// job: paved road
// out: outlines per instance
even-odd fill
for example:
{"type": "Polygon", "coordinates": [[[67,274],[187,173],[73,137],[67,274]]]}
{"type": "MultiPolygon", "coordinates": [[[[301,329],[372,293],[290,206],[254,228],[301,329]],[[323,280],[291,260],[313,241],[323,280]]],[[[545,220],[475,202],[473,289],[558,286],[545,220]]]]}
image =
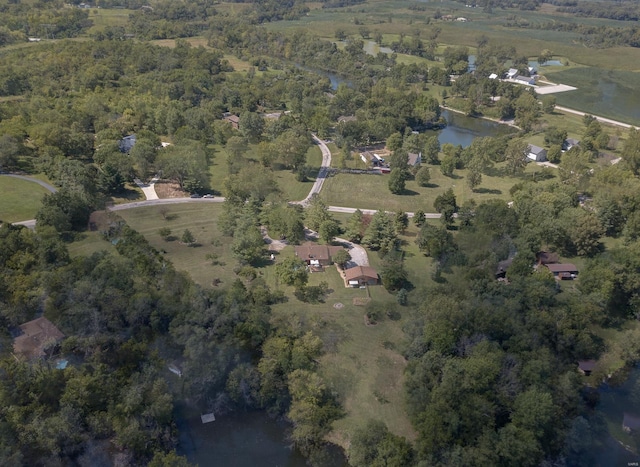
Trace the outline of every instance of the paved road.
{"type": "Polygon", "coordinates": [[[0,174],[0,175],[8,177],[16,178],[36,183],[53,193],[58,192],[57,188],[56,188],[49,184],[38,179],[26,176],[13,174],[0,174]]]}
{"type": "Polygon", "coordinates": [[[134,183],[142,190],[147,200],[155,200],[159,198],[155,190],[155,184],[159,179],[158,175],[151,180],[150,184],[143,183],[140,179],[136,178],[134,179],[134,183]]]}
{"type": "Polygon", "coordinates": [[[209,198],[188,198],[176,198],[158,199],[148,200],[116,205],[109,207],[108,210],[113,211],[118,211],[125,210],[147,206],[180,204],[187,203],[221,203],[225,201],[225,198],[221,197],[209,198]]]}
{"type": "MultiPolygon", "coordinates": [[[[611,119],[594,115],[593,115],[598,121],[609,124],[626,128],[638,128],[634,126],[626,123],[625,123],[611,119]]],[[[587,114],[587,113],[580,111],[564,107],[558,106],[556,105],[555,109],[564,112],[571,113],[576,115],[583,116],[587,114]]]]}
{"type": "MultiPolygon", "coordinates": [[[[331,212],[335,212],[352,214],[357,210],[356,208],[333,206],[328,206],[328,210],[331,212]]],[[[428,219],[439,219],[442,215],[439,213],[425,213],[425,217],[428,219]]],[[[363,209],[359,210],[364,214],[372,215],[377,212],[377,210],[363,209]]],[[[410,218],[414,217],[414,212],[406,212],[407,216],[410,218]]],[[[388,214],[393,214],[393,212],[387,211],[388,214]]]]}
{"type": "Polygon", "coordinates": [[[325,180],[327,176],[328,170],[331,164],[331,153],[325,142],[320,139],[314,134],[312,136],[314,141],[318,144],[322,152],[322,163],[315,181],[307,197],[301,201],[295,203],[298,204],[307,205],[314,194],[319,194],[323,186],[325,180]]]}

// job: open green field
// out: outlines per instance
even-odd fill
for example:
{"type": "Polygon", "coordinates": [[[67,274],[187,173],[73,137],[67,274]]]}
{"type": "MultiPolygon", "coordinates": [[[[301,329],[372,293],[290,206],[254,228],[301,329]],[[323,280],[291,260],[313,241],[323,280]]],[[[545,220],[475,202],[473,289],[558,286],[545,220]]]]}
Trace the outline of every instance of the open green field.
{"type": "Polygon", "coordinates": [[[320,196],[328,205],[337,206],[346,206],[363,209],[376,209],[390,211],[398,211],[413,212],[420,210],[427,212],[435,212],[433,205],[435,198],[452,187],[459,205],[472,198],[479,202],[497,198],[506,200],[510,199],[509,190],[514,184],[527,179],[532,179],[542,172],[554,174],[556,173],[533,164],[529,164],[524,174],[519,178],[505,177],[500,174],[499,167],[491,171],[492,175],[483,175],[481,185],[472,193],[466,182],[466,170],[456,170],[453,177],[447,177],[442,174],[438,166],[430,166],[431,175],[430,186],[421,188],[414,180],[407,181],[405,194],[395,195],[389,192],[388,185],[389,175],[350,174],[341,173],[327,179],[320,196]]]}
{"type": "Polygon", "coordinates": [[[44,195],[49,193],[46,189],[35,183],[11,177],[0,176],[0,220],[7,222],[15,222],[28,220],[34,218],[41,205],[41,200],[44,195]]]}
{"type": "Polygon", "coordinates": [[[126,27],[129,20],[129,15],[135,12],[134,10],[124,9],[119,9],[91,8],[89,11],[89,19],[93,22],[93,26],[88,31],[89,35],[103,30],[108,27],[126,27]]]}
{"type": "Polygon", "coordinates": [[[592,67],[579,67],[546,74],[549,79],[553,81],[577,87],[577,90],[568,92],[555,94],[558,105],[570,107],[590,113],[607,117],[638,125],[640,121],[640,72],[604,70],[592,67]]]}

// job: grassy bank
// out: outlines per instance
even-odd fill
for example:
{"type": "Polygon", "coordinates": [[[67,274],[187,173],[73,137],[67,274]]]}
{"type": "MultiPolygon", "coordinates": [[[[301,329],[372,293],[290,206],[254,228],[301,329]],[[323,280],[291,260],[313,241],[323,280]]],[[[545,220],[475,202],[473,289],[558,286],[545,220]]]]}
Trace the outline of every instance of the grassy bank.
{"type": "Polygon", "coordinates": [[[2,176],[0,179],[0,220],[6,222],[16,222],[28,220],[34,218],[41,205],[42,196],[50,192],[36,183],[10,177],[2,176]]]}

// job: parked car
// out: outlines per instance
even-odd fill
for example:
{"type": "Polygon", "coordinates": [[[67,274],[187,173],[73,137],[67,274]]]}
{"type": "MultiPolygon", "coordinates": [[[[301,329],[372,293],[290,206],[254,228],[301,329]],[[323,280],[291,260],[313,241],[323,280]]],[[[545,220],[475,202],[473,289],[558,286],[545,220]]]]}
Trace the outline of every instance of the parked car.
{"type": "Polygon", "coordinates": [[[194,193],[190,195],[190,198],[201,198],[202,196],[200,194],[194,193]]]}
{"type": "Polygon", "coordinates": [[[208,198],[209,199],[214,198],[214,195],[210,194],[206,194],[202,197],[204,198],[208,198]]]}

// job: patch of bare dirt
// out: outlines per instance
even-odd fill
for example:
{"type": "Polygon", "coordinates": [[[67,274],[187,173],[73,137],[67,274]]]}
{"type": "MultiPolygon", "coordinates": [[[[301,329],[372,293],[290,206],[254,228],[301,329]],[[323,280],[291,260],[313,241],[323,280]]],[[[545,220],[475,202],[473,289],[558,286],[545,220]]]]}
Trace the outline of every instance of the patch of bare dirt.
{"type": "Polygon", "coordinates": [[[188,197],[189,193],[181,189],[177,183],[170,182],[166,181],[158,181],[154,186],[156,193],[160,199],[173,198],[177,198],[188,197]]]}

